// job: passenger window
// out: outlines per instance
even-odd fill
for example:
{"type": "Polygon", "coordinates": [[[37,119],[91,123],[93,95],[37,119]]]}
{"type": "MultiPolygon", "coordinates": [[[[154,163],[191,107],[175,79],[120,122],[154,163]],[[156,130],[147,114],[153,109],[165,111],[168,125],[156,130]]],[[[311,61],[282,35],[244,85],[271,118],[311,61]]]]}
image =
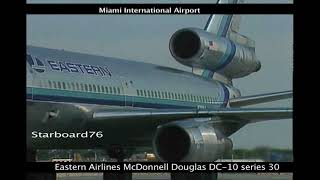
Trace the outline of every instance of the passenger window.
{"type": "Polygon", "coordinates": [[[140,96],[140,93],[138,89],[137,91],[137,95],[140,96]]]}
{"type": "Polygon", "coordinates": [[[61,89],[61,84],[62,83],[58,82],[58,89],[61,89]]]}
{"type": "Polygon", "coordinates": [[[74,90],[75,90],[74,83],[72,81],[71,85],[71,89],[74,90]]]}
{"type": "Polygon", "coordinates": [[[96,86],[94,85],[92,85],[93,89],[93,92],[96,92],[96,86]]]}
{"type": "Polygon", "coordinates": [[[154,97],[154,94],[152,90],[151,91],[151,97],[154,97]]]}
{"type": "Polygon", "coordinates": [[[101,86],[97,85],[97,92],[100,93],[100,87],[101,86]]]}
{"type": "Polygon", "coordinates": [[[121,94],[120,89],[120,87],[118,87],[117,90],[118,90],[118,94],[121,94]]]}
{"type": "Polygon", "coordinates": [[[56,89],[57,88],[56,83],[57,82],[53,81],[53,87],[56,89]]]}
{"type": "Polygon", "coordinates": [[[150,91],[148,89],[147,94],[148,92],[148,97],[150,97],[150,91]]]}
{"type": "Polygon", "coordinates": [[[113,93],[116,94],[117,94],[116,87],[113,87],[113,93]]]}
{"type": "Polygon", "coordinates": [[[110,93],[108,91],[108,87],[105,87],[105,92],[108,93],[110,93]]]}
{"type": "Polygon", "coordinates": [[[84,91],[84,87],[82,83],[80,83],[81,91],[84,91]]]}
{"type": "Polygon", "coordinates": [[[105,87],[101,86],[101,92],[104,93],[104,88],[105,87]]]}
{"type": "Polygon", "coordinates": [[[52,84],[50,80],[48,81],[49,85],[49,88],[52,88],[52,84]]]}
{"type": "Polygon", "coordinates": [[[66,89],[66,87],[65,82],[62,82],[62,88],[65,89],[66,89]]]}
{"type": "Polygon", "coordinates": [[[112,87],[109,87],[110,93],[111,95],[112,93],[112,87]]]}

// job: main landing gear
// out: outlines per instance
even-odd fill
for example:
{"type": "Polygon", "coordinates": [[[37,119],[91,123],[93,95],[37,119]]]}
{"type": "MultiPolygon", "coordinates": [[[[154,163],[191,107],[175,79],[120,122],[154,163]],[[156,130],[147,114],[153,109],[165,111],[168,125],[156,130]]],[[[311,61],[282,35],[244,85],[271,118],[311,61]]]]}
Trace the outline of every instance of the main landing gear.
{"type": "MultiPolygon", "coordinates": [[[[121,146],[113,145],[115,146],[111,146],[107,151],[108,156],[112,158],[114,158],[119,162],[123,162],[126,156],[126,154],[121,146]]],[[[103,175],[103,180],[132,180],[132,173],[118,173],[108,172],[104,172],[103,175]]]]}

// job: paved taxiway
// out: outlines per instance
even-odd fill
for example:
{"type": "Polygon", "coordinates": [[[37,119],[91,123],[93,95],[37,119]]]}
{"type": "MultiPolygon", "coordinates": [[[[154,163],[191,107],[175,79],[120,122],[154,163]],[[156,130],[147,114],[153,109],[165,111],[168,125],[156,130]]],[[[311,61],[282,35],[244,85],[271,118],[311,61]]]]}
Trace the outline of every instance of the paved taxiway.
{"type": "MultiPolygon", "coordinates": [[[[292,173],[278,174],[266,174],[246,173],[241,173],[243,174],[235,173],[220,173],[219,176],[219,180],[292,180],[292,173]]],[[[61,174],[57,175],[57,180],[102,180],[102,175],[100,174],[96,174],[90,175],[86,173],[87,174],[71,174],[66,176],[65,174],[61,174]]],[[[153,173],[155,174],[147,173],[134,173],[133,175],[133,179],[136,180],[170,180],[170,175],[167,173],[153,173]]]]}

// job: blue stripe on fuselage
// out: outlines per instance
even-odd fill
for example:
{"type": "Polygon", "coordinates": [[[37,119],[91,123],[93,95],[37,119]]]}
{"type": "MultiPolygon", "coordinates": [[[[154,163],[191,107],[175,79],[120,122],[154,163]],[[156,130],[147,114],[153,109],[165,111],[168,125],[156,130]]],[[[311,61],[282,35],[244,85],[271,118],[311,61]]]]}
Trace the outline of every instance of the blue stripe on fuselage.
{"type": "Polygon", "coordinates": [[[226,107],[228,103],[230,94],[228,89],[223,83],[219,82],[220,86],[221,85],[223,89],[224,98],[223,99],[223,107],[226,107]]]}
{"type": "Polygon", "coordinates": [[[227,50],[225,54],[221,57],[219,67],[218,65],[217,70],[223,69],[226,66],[231,62],[234,56],[236,51],[236,47],[234,43],[233,42],[228,40],[227,43],[227,50]]]}
{"type": "MultiPolygon", "coordinates": [[[[124,96],[114,95],[107,95],[109,96],[113,96],[113,98],[101,98],[92,98],[83,96],[79,96],[75,97],[76,96],[71,96],[52,94],[46,93],[48,94],[35,94],[34,92],[33,97],[31,93],[32,92],[27,92],[27,99],[33,100],[46,101],[61,102],[78,103],[91,104],[104,105],[121,106],[125,106],[124,96]]],[[[197,105],[204,105],[208,107],[219,107],[223,106],[223,102],[217,103],[219,104],[214,104],[195,102],[179,102],[184,104],[185,105],[173,104],[175,100],[170,100],[169,104],[164,102],[160,103],[154,102],[156,101],[160,101],[163,99],[159,99],[140,97],[132,97],[138,100],[133,102],[128,101],[127,103],[131,104],[133,103],[134,107],[149,108],[157,108],[162,109],[171,108],[175,109],[196,108],[197,105]],[[150,102],[139,102],[139,99],[143,99],[143,100],[147,100],[150,102]]],[[[127,96],[128,99],[133,98],[129,96],[127,96]]],[[[108,94],[103,94],[106,95],[108,94]]]]}
{"type": "Polygon", "coordinates": [[[211,79],[213,76],[214,74],[215,73],[209,70],[207,70],[205,69],[202,74],[202,78],[203,77],[211,79]]]}
{"type": "MultiPolygon", "coordinates": [[[[68,97],[64,96],[46,95],[34,95],[33,98],[33,100],[45,101],[64,102],[78,103],[91,104],[103,105],[118,106],[125,106],[124,101],[117,100],[103,99],[94,99],[82,97],[68,97]]],[[[136,107],[149,108],[157,108],[164,109],[169,108],[182,109],[187,107],[185,106],[172,105],[164,104],[147,103],[139,102],[134,102],[134,106],[136,107]]]]}

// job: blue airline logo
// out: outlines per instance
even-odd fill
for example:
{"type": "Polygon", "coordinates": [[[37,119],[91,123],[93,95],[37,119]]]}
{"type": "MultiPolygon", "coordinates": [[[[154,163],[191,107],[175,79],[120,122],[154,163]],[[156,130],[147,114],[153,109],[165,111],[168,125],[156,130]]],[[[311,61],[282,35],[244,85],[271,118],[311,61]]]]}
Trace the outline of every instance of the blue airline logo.
{"type": "MultiPolygon", "coordinates": [[[[51,70],[56,71],[62,72],[77,73],[87,74],[103,76],[110,76],[111,78],[112,74],[111,72],[107,67],[88,65],[84,64],[67,62],[61,61],[50,60],[46,60],[46,61],[49,66],[51,70]]],[[[42,61],[35,57],[30,56],[32,55],[27,54],[27,61],[30,66],[37,72],[41,73],[45,72],[46,68],[46,67],[42,61]]]]}
{"type": "Polygon", "coordinates": [[[33,58],[29,55],[27,53],[27,62],[31,67],[33,69],[37,72],[41,73],[45,72],[46,69],[45,66],[42,61],[41,61],[37,58],[33,58]]]}

